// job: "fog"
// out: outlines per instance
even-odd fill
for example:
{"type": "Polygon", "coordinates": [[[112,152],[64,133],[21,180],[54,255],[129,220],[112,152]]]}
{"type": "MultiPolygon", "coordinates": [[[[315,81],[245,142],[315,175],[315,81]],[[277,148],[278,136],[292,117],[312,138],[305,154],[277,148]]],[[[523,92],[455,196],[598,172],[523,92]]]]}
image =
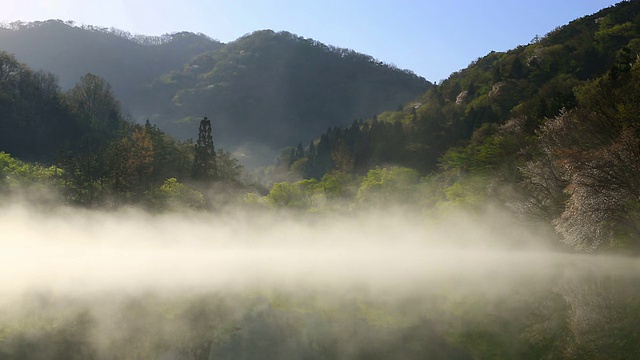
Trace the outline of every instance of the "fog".
{"type": "MultiPolygon", "coordinates": [[[[447,328],[440,336],[463,330],[474,313],[484,317],[488,307],[509,304],[500,314],[510,321],[523,306],[528,310],[546,306],[554,293],[571,306],[573,339],[580,337],[580,305],[603,302],[599,309],[620,305],[637,295],[598,297],[611,288],[637,282],[640,266],[637,258],[572,254],[556,246],[553,236],[490,208],[483,215],[455,214],[437,219],[399,209],[385,209],[329,214],[298,214],[291,212],[229,209],[218,212],[191,212],[152,214],[133,208],[115,211],[83,210],[68,207],[38,208],[17,204],[3,206],[0,221],[0,306],[4,327],[0,326],[0,355],[20,357],[16,343],[14,326],[35,314],[55,324],[77,324],[78,313],[92,313],[91,358],[107,358],[115,345],[114,330],[103,321],[123,313],[122,304],[135,300],[140,309],[176,307],[176,302],[210,301],[224,308],[211,323],[226,340],[206,340],[206,355],[197,355],[192,344],[176,343],[160,350],[146,350],[151,358],[212,358],[216,354],[241,354],[250,359],[256,336],[245,333],[242,347],[233,342],[232,326],[247,327],[247,317],[259,309],[277,307],[278,301],[299,304],[281,311],[299,320],[286,326],[305,329],[305,341],[332,338],[336,358],[353,358],[367,347],[345,344],[366,343],[369,336],[384,337],[387,332],[361,333],[345,340],[341,330],[329,329],[318,335],[318,325],[308,325],[308,314],[344,314],[322,320],[325,327],[344,317],[365,317],[372,328],[382,332],[361,305],[368,302],[383,319],[390,317],[393,329],[405,331],[429,320],[447,328]],[[459,320],[434,320],[435,313],[460,306],[473,299],[482,299],[483,306],[472,311],[464,304],[459,320]],[[303,316],[298,312],[300,305],[306,309],[303,316]],[[352,303],[360,306],[357,311],[350,307],[352,303]],[[544,300],[534,300],[543,293],[544,300]]],[[[165,329],[159,339],[178,338],[194,327],[192,320],[176,322],[163,311],[158,322],[145,323],[137,311],[119,326],[116,333],[143,321],[141,327],[165,329]]],[[[280,358],[295,358],[312,345],[296,342],[296,350],[282,353],[282,344],[271,342],[268,348],[278,348],[280,358]]],[[[455,342],[447,356],[468,348],[455,342]]],[[[38,344],[46,343],[48,338],[36,338],[38,344]]],[[[50,354],[49,347],[38,354],[50,354]]],[[[516,321],[526,321],[524,314],[516,321]]]]}
{"type": "Polygon", "coordinates": [[[1,290],[9,295],[42,288],[56,292],[85,292],[109,290],[178,290],[183,291],[268,284],[274,286],[315,285],[342,287],[355,284],[365,284],[374,288],[412,288],[419,282],[435,282],[455,277],[480,282],[478,288],[486,288],[486,281],[547,272],[567,262],[588,261],[578,256],[551,252],[523,230],[511,229],[506,233],[491,233],[483,219],[472,220],[460,214],[453,218],[432,223],[422,216],[393,212],[334,215],[302,215],[284,212],[268,213],[231,211],[227,213],[183,213],[154,215],[133,209],[116,212],[91,211],[57,207],[53,212],[29,209],[23,205],[5,209],[0,225],[3,230],[0,279],[4,285],[1,290]],[[519,236],[516,241],[503,236],[519,236]]]}

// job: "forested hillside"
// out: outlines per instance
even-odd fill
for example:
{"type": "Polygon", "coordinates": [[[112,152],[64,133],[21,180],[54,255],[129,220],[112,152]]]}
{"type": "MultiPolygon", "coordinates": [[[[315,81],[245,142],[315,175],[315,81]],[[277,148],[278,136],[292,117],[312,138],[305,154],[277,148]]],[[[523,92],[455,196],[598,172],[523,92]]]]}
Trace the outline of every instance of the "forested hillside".
{"type": "MultiPolygon", "coordinates": [[[[207,185],[221,179],[238,184],[239,165],[228,152],[220,151],[219,144],[271,139],[273,145],[325,125],[320,116],[345,119],[367,110],[375,117],[353,121],[349,127],[331,127],[317,139],[299,144],[282,153],[276,165],[254,175],[254,181],[268,187],[243,199],[246,203],[319,210],[332,208],[334,200],[342,203],[401,202],[432,210],[446,203],[476,210],[489,200],[527,218],[541,220],[561,236],[561,240],[579,250],[620,249],[633,251],[640,245],[635,239],[640,233],[637,216],[638,180],[636,173],[638,57],[640,50],[640,2],[625,2],[574,21],[511,51],[486,55],[395,110],[380,112],[385,92],[399,94],[386,100],[397,102],[414,91],[428,84],[409,72],[400,71],[356,52],[333,48],[288,33],[256,32],[215,50],[198,55],[182,69],[171,71],[154,81],[149,94],[164,94],[171,102],[153,101],[161,114],[174,114],[201,125],[188,133],[197,143],[175,141],[151,123],[139,126],[127,121],[121,106],[106,80],[91,74],[83,76],[69,91],[62,91],[52,74],[33,71],[6,53],[2,55],[2,80],[0,149],[19,159],[57,165],[66,179],[59,184],[76,203],[94,205],[122,195],[125,202],[153,202],[154,191],[169,179],[198,188],[203,179],[207,185]],[[211,104],[210,121],[205,129],[196,114],[206,111],[211,104]],[[356,99],[361,95],[380,105],[372,108],[356,99]],[[244,115],[237,118],[224,115],[233,112],[244,115]],[[287,179],[295,183],[276,183],[277,179],[287,179]],[[348,87],[337,79],[350,78],[348,87]]],[[[158,115],[154,118],[169,123],[171,116],[158,115]]],[[[55,22],[51,25],[85,31],[55,22]]]]}
{"type": "MultiPolygon", "coordinates": [[[[161,110],[157,121],[168,129],[176,127],[170,120],[176,118],[188,123],[205,112],[215,119],[216,127],[225,134],[224,143],[258,142],[276,149],[300,138],[310,138],[330,126],[345,125],[358,118],[369,117],[378,112],[393,109],[427,89],[431,84],[410,72],[400,70],[370,57],[351,50],[332,47],[285,32],[277,33],[266,30],[252,33],[228,44],[218,51],[201,54],[182,69],[170,73],[153,83],[153,94],[164,94],[172,102],[156,101],[170,106],[161,110]]],[[[189,130],[193,126],[172,133],[189,130]]]]}
{"type": "Polygon", "coordinates": [[[639,221],[636,209],[638,198],[637,154],[639,135],[637,106],[640,41],[640,2],[629,1],[576,20],[524,45],[504,53],[493,52],[480,58],[403,107],[400,111],[385,112],[365,121],[356,121],[351,126],[332,128],[305,146],[301,143],[280,159],[279,169],[288,168],[289,175],[320,180],[327,174],[342,174],[343,179],[365,174],[376,166],[404,166],[425,175],[441,189],[440,198],[476,202],[478,197],[501,198],[500,189],[510,188],[510,196],[500,200],[514,210],[548,223],[570,244],[579,249],[592,251],[600,247],[638,247],[639,221]]]}
{"type": "Polygon", "coordinates": [[[90,26],[76,26],[71,22],[63,22],[59,20],[49,20],[44,22],[26,23],[14,23],[0,29],[0,51],[5,51],[11,54],[34,70],[42,70],[52,73],[59,79],[60,85],[65,90],[71,88],[80,77],[88,73],[99,75],[112,85],[117,98],[122,100],[126,111],[137,115],[141,96],[147,91],[146,86],[154,79],[164,73],[180,67],[198,54],[220,48],[223,44],[204,35],[182,32],[155,37],[151,36],[138,36],[116,29],[109,29],[90,26]]]}
{"type": "Polygon", "coordinates": [[[68,89],[87,73],[97,74],[111,84],[115,96],[121,101],[123,112],[131,115],[139,124],[149,120],[173,136],[182,140],[193,138],[201,118],[206,115],[213,119],[216,133],[225,134],[216,139],[221,145],[233,149],[245,144],[244,151],[259,163],[269,163],[277,150],[298,139],[308,139],[331,126],[347,125],[355,119],[370,117],[373,113],[394,109],[428,89],[431,83],[408,71],[401,70],[355,51],[329,46],[285,32],[257,31],[225,45],[202,34],[183,32],[154,37],[132,35],[121,30],[79,26],[56,20],[44,22],[23,24],[17,23],[0,30],[0,50],[15,54],[16,58],[36,70],[41,69],[58,77],[62,88],[68,89]],[[268,149],[264,154],[253,148],[268,149]]]}
{"type": "MultiPolygon", "coordinates": [[[[336,166],[328,157],[335,148],[346,145],[354,167],[362,173],[373,166],[390,163],[414,167],[424,174],[438,169],[438,160],[449,148],[467,144],[475,131],[483,127],[499,126],[514,118],[522,122],[528,135],[532,135],[545,120],[559,115],[561,109],[571,109],[576,106],[579,89],[610,72],[613,77],[628,71],[640,50],[638,7],[638,2],[623,2],[617,6],[560,27],[543,37],[537,37],[528,44],[504,53],[493,52],[476,60],[466,68],[454,73],[450,77],[412,101],[404,104],[402,111],[385,112],[367,120],[354,122],[351,126],[331,129],[315,140],[311,156],[306,156],[311,164],[304,176],[320,176],[336,166]],[[325,149],[317,157],[313,156],[318,147],[325,149]]],[[[303,143],[307,151],[309,143],[303,143]]]]}
{"type": "Polygon", "coordinates": [[[192,134],[199,139],[196,144],[190,141],[177,141],[150,123],[138,124],[128,121],[108,82],[96,75],[86,74],[68,91],[61,90],[54,75],[40,71],[35,72],[6,53],[0,51],[0,194],[9,195],[23,192],[37,202],[42,191],[60,196],[56,201],[85,206],[119,206],[127,204],[145,204],[152,208],[163,208],[174,203],[197,208],[211,206],[197,190],[183,184],[185,182],[204,191],[213,181],[224,182],[228,192],[238,188],[241,165],[226,151],[214,147],[210,126],[192,134]]]}

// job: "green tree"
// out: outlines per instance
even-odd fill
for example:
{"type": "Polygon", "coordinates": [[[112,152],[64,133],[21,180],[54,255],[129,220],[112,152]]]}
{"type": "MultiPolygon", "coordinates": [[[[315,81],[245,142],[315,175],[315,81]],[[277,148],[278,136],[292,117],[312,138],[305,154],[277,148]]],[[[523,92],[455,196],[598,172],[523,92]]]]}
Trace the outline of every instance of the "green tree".
{"type": "Polygon", "coordinates": [[[345,174],[333,172],[324,175],[321,180],[317,185],[317,189],[319,189],[326,198],[337,198],[343,195],[344,191],[344,185],[342,180],[345,174]]]}
{"type": "Polygon", "coordinates": [[[219,149],[217,153],[217,163],[218,177],[219,179],[228,183],[239,183],[242,172],[243,167],[236,158],[234,158],[230,152],[219,149]]]}
{"type": "Polygon", "coordinates": [[[198,139],[195,145],[194,152],[194,159],[192,171],[192,176],[194,180],[208,182],[214,181],[218,179],[218,174],[216,154],[213,142],[212,133],[212,128],[210,120],[205,116],[200,122],[198,139]]]}
{"type": "Polygon", "coordinates": [[[377,168],[370,170],[362,181],[357,193],[357,200],[362,203],[383,205],[403,203],[405,204],[410,203],[415,199],[416,187],[420,181],[418,172],[412,169],[400,167],[384,168],[377,168]]]}
{"type": "Polygon", "coordinates": [[[109,157],[111,163],[110,167],[113,189],[120,195],[128,198],[141,199],[145,191],[149,190],[151,185],[151,175],[153,171],[153,167],[154,149],[151,137],[146,127],[137,126],[129,136],[123,137],[111,147],[109,157]]]}
{"type": "Polygon", "coordinates": [[[309,199],[299,186],[285,182],[281,182],[273,185],[267,196],[268,201],[275,206],[280,207],[302,208],[310,206],[309,199]]]}
{"type": "Polygon", "coordinates": [[[151,166],[152,169],[151,180],[155,185],[160,184],[167,179],[174,177],[182,180],[189,179],[193,164],[193,145],[192,141],[185,141],[179,142],[159,129],[156,125],[153,125],[147,120],[144,127],[151,140],[153,151],[153,158],[151,166]]]}
{"type": "Polygon", "coordinates": [[[333,148],[331,152],[331,159],[334,166],[334,170],[338,172],[344,173],[348,173],[353,169],[354,163],[352,154],[350,150],[347,146],[343,138],[339,138],[333,148]]]}
{"type": "Polygon", "coordinates": [[[200,192],[181,183],[175,178],[169,178],[153,193],[151,201],[156,207],[168,209],[185,207],[189,208],[198,209],[203,207],[205,203],[204,196],[200,192]]]}
{"type": "Polygon", "coordinates": [[[75,149],[82,134],[81,127],[63,99],[56,77],[51,74],[43,72],[34,72],[25,65],[21,64],[11,55],[0,51],[0,148],[25,161],[51,162],[57,152],[63,149],[75,149]]]}
{"type": "Polygon", "coordinates": [[[109,187],[109,182],[111,173],[108,165],[107,148],[103,146],[99,146],[88,145],[82,151],[66,154],[58,160],[60,166],[63,170],[63,177],[66,195],[69,200],[73,202],[88,206],[93,206],[98,204],[106,194],[109,187]]]}
{"type": "Polygon", "coordinates": [[[67,92],[67,99],[73,110],[77,113],[80,118],[92,131],[97,138],[91,141],[98,140],[103,143],[116,137],[118,131],[124,123],[124,119],[121,112],[120,104],[116,99],[109,83],[102,78],[94,74],[88,73],[82,77],[76,85],[67,92]]]}
{"type": "Polygon", "coordinates": [[[302,144],[303,143],[298,143],[297,147],[296,148],[294,156],[294,160],[297,160],[302,158],[305,157],[304,150],[302,144]]]}
{"type": "Polygon", "coordinates": [[[21,161],[4,152],[0,152],[0,193],[4,189],[10,191],[14,189],[19,189],[32,190],[38,187],[50,187],[54,188],[58,186],[59,176],[62,170],[54,166],[47,167],[37,164],[33,164],[21,161]]]}

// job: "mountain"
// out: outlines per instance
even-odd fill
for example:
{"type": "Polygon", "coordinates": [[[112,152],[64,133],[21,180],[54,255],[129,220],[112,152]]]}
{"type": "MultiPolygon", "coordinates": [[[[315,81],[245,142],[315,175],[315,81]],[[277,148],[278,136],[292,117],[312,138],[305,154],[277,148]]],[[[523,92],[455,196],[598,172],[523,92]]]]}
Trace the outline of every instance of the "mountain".
{"type": "Polygon", "coordinates": [[[219,132],[233,143],[252,141],[278,147],[300,138],[309,138],[330,126],[347,124],[356,119],[370,116],[376,113],[395,108],[428,88],[430,83],[410,72],[400,70],[369,57],[350,50],[335,48],[288,33],[265,30],[252,33],[226,45],[218,51],[201,54],[179,71],[173,71],[153,84],[155,94],[161,93],[172,96],[170,107],[163,112],[171,117],[191,121],[206,113],[212,117],[219,132]]]}
{"type": "MultiPolygon", "coordinates": [[[[334,128],[317,135],[313,145],[290,157],[290,165],[304,158],[306,162],[304,169],[296,168],[303,177],[321,178],[323,174],[340,167],[332,157],[341,152],[349,159],[348,168],[360,173],[379,165],[397,164],[417,169],[423,174],[441,171],[443,162],[456,160],[466,170],[482,168],[510,168],[512,173],[499,176],[517,177],[518,164],[505,164],[500,162],[514,159],[523,152],[517,146],[525,146],[527,137],[534,137],[537,129],[547,121],[559,115],[563,109],[568,110],[576,107],[584,87],[612,71],[613,76],[629,70],[640,53],[640,1],[625,1],[557,28],[545,36],[505,52],[492,52],[475,60],[466,68],[452,74],[440,84],[432,87],[399,110],[385,112],[365,122],[355,122],[347,127],[334,128]],[[517,125],[523,136],[508,149],[498,149],[480,150],[481,141],[492,138],[498,128],[508,123],[517,125]],[[467,154],[443,159],[442,155],[459,147],[466,148],[467,154]]],[[[300,137],[302,144],[307,144],[306,139],[300,137]]],[[[288,144],[295,147],[298,140],[288,144]]]]}
{"type": "MultiPolygon", "coordinates": [[[[362,54],[321,44],[288,33],[256,32],[213,50],[199,53],[181,67],[157,76],[146,87],[144,104],[157,104],[155,119],[169,125],[181,117],[187,126],[199,112],[210,111],[217,137],[226,136],[228,141],[265,140],[270,145],[362,111],[378,114],[367,120],[357,119],[347,126],[331,126],[303,147],[304,135],[291,143],[290,156],[279,156],[279,167],[262,169],[264,174],[306,179],[292,184],[276,183],[264,200],[257,195],[245,199],[261,204],[306,208],[331,206],[330,201],[360,203],[368,198],[387,204],[393,198],[412,206],[444,211],[453,206],[481,214],[488,203],[541,223],[577,251],[640,251],[640,90],[640,1],[625,1],[557,28],[545,36],[505,52],[491,52],[395,109],[378,113],[379,107],[356,102],[363,98],[381,101],[385,90],[393,89],[389,96],[404,92],[408,83],[431,85],[409,72],[397,70],[362,54]],[[359,89],[364,96],[354,100],[359,89]]],[[[34,72],[6,53],[0,54],[0,147],[30,161],[50,160],[43,156],[64,147],[64,173],[75,183],[81,203],[92,204],[97,190],[120,193],[126,201],[139,201],[158,184],[179,191],[178,181],[189,180],[189,169],[194,162],[194,145],[173,141],[152,124],[134,126],[126,122],[108,84],[95,75],[85,75],[75,87],[62,94],[54,78],[43,72],[34,72]]],[[[204,121],[198,138],[211,157],[222,161],[214,173],[230,167],[229,178],[236,178],[238,167],[229,153],[218,150],[214,158],[209,122],[204,121]]],[[[120,35],[132,43],[140,40],[120,35]]],[[[10,172],[20,172],[18,164],[10,172]]]]}
{"type": "MultiPolygon", "coordinates": [[[[288,159],[281,158],[279,169],[286,168],[289,175],[307,178],[291,187],[305,199],[315,194],[304,193],[308,187],[318,192],[330,185],[335,189],[347,189],[354,184],[329,184],[337,179],[361,178],[353,175],[366,175],[368,187],[377,187],[381,193],[391,194],[391,188],[407,189],[407,173],[415,172],[413,184],[417,183],[417,172],[427,176],[421,184],[430,186],[425,192],[400,198],[426,202],[426,208],[437,208],[447,203],[480,213],[490,203],[546,226],[566,244],[579,251],[613,251],[640,252],[640,87],[640,1],[623,1],[615,5],[557,28],[545,36],[506,52],[491,52],[429,90],[399,111],[385,112],[372,119],[330,129],[304,148],[300,145],[292,151],[288,159]],[[406,166],[408,171],[382,171],[375,167],[406,166]]],[[[358,197],[370,190],[360,187],[358,197]]]]}
{"type": "MultiPolygon", "coordinates": [[[[84,74],[90,72],[105,78],[112,86],[124,109],[141,122],[149,119],[171,134],[181,139],[194,138],[199,121],[205,115],[213,120],[215,141],[230,149],[249,144],[260,144],[260,148],[274,151],[298,139],[309,139],[329,127],[348,124],[354,120],[395,108],[427,90],[432,85],[421,77],[351,50],[329,46],[285,32],[258,31],[227,44],[222,44],[201,34],[179,33],[157,37],[136,36],[114,29],[106,29],[87,26],[79,27],[57,20],[52,20],[0,29],[0,49],[15,54],[17,59],[35,69],[42,69],[58,76],[63,89],[69,88],[84,74]]],[[[263,161],[273,160],[270,152],[263,161]]]]}
{"type": "Polygon", "coordinates": [[[143,90],[145,85],[161,74],[181,66],[197,54],[221,48],[222,44],[203,35],[183,32],[156,37],[135,36],[116,29],[107,29],[88,26],[77,27],[59,20],[20,24],[10,28],[0,29],[0,50],[14,54],[18,60],[35,69],[53,73],[57,76],[63,89],[70,89],[85,73],[93,73],[106,79],[112,86],[116,95],[126,107],[135,106],[136,96],[143,90]]]}

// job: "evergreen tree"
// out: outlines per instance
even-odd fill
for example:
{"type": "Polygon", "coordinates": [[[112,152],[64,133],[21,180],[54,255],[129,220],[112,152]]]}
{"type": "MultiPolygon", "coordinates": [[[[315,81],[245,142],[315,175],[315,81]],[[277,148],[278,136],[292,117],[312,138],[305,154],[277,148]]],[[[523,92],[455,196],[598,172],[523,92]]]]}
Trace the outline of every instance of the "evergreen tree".
{"type": "Polygon", "coordinates": [[[288,165],[291,166],[296,160],[296,153],[294,148],[291,148],[291,150],[289,156],[288,165]]]}
{"type": "Polygon", "coordinates": [[[212,128],[210,120],[209,121],[206,116],[200,122],[198,139],[195,147],[193,168],[192,169],[192,176],[195,180],[208,181],[212,181],[218,178],[216,159],[216,155],[212,138],[212,128]]]}
{"type": "Polygon", "coordinates": [[[476,87],[474,83],[472,81],[469,86],[467,91],[467,95],[469,100],[474,97],[475,97],[476,93],[476,87]]]}
{"type": "Polygon", "coordinates": [[[521,60],[516,56],[513,61],[512,60],[511,67],[509,73],[509,78],[514,79],[522,79],[526,77],[526,71],[524,65],[523,65],[521,60]]]}
{"type": "Polygon", "coordinates": [[[297,146],[295,153],[295,160],[298,160],[305,157],[304,152],[304,150],[301,142],[297,146]]]}
{"type": "Polygon", "coordinates": [[[310,143],[308,147],[308,151],[307,156],[309,159],[314,159],[316,156],[316,149],[315,145],[313,141],[310,141],[310,143]]]}

